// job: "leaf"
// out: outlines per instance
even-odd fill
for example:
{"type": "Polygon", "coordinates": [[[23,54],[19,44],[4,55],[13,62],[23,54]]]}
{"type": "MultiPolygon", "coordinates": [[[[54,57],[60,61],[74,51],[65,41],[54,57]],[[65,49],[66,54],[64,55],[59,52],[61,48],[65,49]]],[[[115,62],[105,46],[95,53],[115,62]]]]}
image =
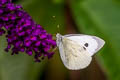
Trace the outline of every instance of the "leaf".
{"type": "Polygon", "coordinates": [[[120,2],[119,4],[117,0],[71,0],[71,3],[70,3],[74,18],[76,23],[79,30],[80,31],[84,33],[96,35],[102,38],[106,41],[106,43],[104,47],[98,56],[100,60],[100,61],[103,65],[107,75],[108,75],[108,79],[113,80],[120,80],[120,55],[119,53],[120,47],[119,43],[120,39],[119,35],[120,33],[120,2]]]}

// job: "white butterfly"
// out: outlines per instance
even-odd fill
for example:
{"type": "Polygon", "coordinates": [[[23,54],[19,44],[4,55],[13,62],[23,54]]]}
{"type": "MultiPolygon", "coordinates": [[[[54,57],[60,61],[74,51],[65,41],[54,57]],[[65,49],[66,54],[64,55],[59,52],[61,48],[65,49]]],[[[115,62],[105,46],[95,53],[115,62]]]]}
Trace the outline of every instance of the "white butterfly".
{"type": "Polygon", "coordinates": [[[57,38],[56,42],[59,49],[61,58],[63,63],[64,63],[65,67],[66,67],[71,70],[77,70],[85,68],[89,65],[92,59],[92,56],[98,51],[102,48],[105,43],[105,41],[95,36],[86,35],[80,34],[73,34],[65,35],[63,36],[58,33],[57,34],[56,36],[57,38]]]}

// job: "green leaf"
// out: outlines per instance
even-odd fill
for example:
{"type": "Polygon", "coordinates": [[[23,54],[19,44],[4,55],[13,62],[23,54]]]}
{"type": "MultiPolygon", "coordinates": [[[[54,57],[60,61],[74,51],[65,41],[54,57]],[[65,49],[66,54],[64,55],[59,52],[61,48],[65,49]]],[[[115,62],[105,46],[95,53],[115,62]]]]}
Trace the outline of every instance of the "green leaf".
{"type": "Polygon", "coordinates": [[[117,0],[71,0],[71,3],[70,3],[73,14],[75,21],[79,30],[80,31],[84,33],[91,34],[98,36],[102,38],[106,41],[106,43],[103,49],[101,50],[99,55],[98,56],[99,59],[102,64],[103,65],[107,75],[108,75],[108,79],[113,80],[120,80],[120,55],[119,53],[120,47],[119,43],[120,39],[119,33],[120,35],[120,2],[119,4],[117,0]]]}

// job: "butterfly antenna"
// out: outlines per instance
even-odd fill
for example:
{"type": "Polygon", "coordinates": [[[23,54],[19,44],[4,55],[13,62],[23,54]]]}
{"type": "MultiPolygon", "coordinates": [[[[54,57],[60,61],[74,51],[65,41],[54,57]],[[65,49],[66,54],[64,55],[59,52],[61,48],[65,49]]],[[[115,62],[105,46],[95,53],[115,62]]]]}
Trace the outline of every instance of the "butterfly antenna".
{"type": "MultiPolygon", "coordinates": [[[[57,33],[60,33],[60,25],[58,23],[56,33],[52,35],[55,36],[56,36],[57,33]]],[[[52,16],[52,17],[56,22],[56,16],[52,16]]]]}
{"type": "MultiPolygon", "coordinates": [[[[60,33],[60,29],[58,28],[61,26],[57,25],[57,31],[54,35],[53,33],[53,36],[56,36],[57,33],[60,33]]],[[[55,38],[56,40],[56,37],[55,38]]]]}
{"type": "Polygon", "coordinates": [[[60,33],[60,25],[57,25],[57,33],[60,33]]]}

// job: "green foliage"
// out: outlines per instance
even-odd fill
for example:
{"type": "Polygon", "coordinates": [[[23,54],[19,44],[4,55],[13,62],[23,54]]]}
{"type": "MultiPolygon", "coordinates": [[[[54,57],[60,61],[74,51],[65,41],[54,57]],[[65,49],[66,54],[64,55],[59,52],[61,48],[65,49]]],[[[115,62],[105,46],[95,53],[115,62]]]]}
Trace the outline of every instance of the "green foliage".
{"type": "Polygon", "coordinates": [[[103,52],[102,50],[100,55],[98,56],[105,69],[109,79],[112,80],[120,80],[120,53],[119,55],[120,47],[119,43],[120,39],[120,35],[119,37],[120,31],[120,4],[116,1],[118,0],[72,0],[71,3],[71,7],[74,17],[74,19],[76,22],[78,29],[84,33],[100,36],[102,38],[106,41],[106,42],[103,52]]]}

